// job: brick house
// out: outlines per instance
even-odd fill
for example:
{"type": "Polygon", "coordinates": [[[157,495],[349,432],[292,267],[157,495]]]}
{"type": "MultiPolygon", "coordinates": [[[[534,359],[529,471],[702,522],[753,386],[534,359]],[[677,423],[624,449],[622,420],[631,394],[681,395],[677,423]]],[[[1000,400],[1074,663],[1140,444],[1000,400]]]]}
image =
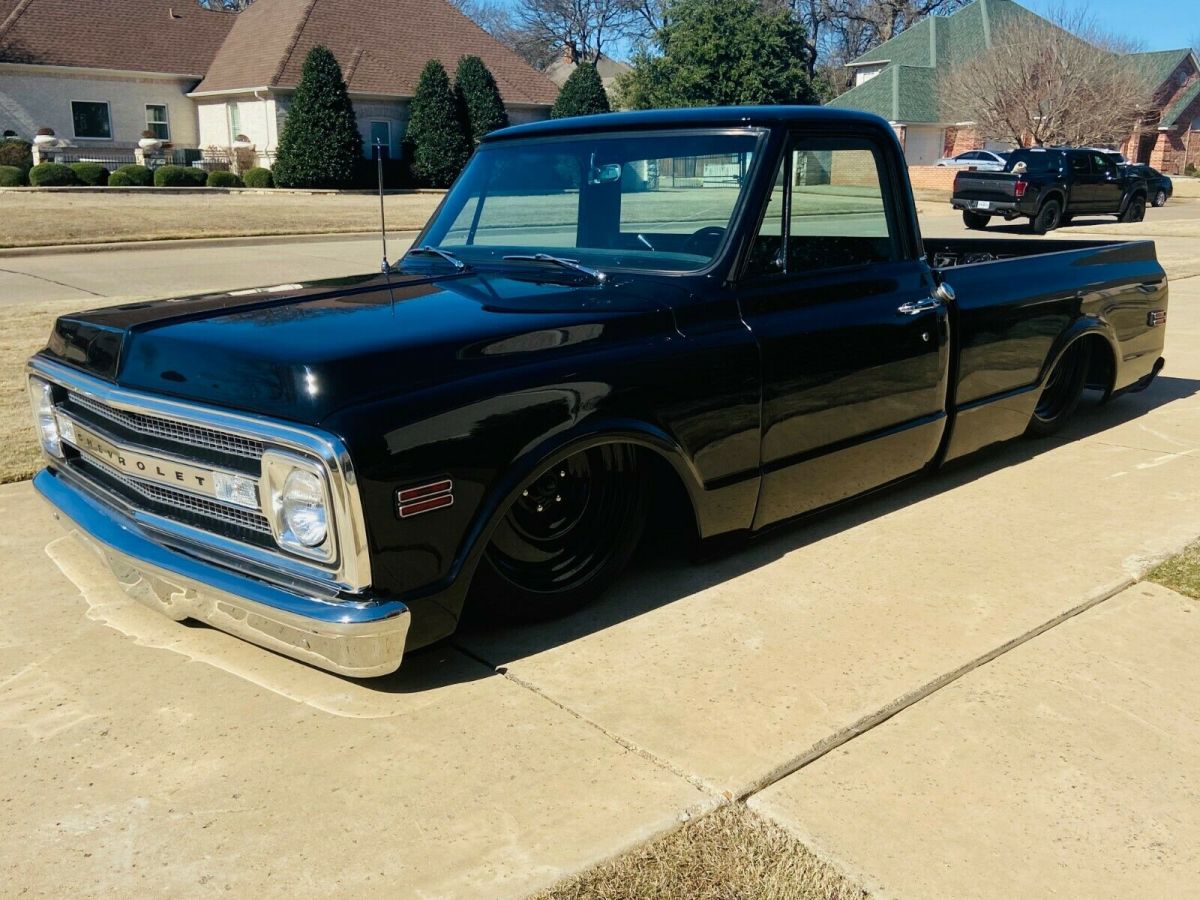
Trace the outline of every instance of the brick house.
{"type": "MultiPolygon", "coordinates": [[[[930,16],[849,63],[855,85],[828,105],[877,113],[893,124],[905,148],[906,156],[911,166],[930,165],[939,158],[975,148],[1003,149],[1012,145],[982,140],[972,128],[966,113],[946,108],[938,87],[941,79],[948,72],[991,48],[993,36],[1038,16],[1011,0],[976,0],[948,16],[930,16]]],[[[1176,50],[1133,54],[1131,58],[1153,96],[1152,111],[1142,126],[1121,145],[1128,157],[1174,174],[1182,171],[1186,164],[1200,159],[1200,65],[1191,49],[1176,50]]]]}
{"type": "Polygon", "coordinates": [[[513,122],[545,118],[557,94],[557,86],[444,0],[259,0],[240,14],[203,9],[193,0],[0,0],[0,129],[29,139],[39,127],[51,127],[75,154],[116,160],[131,153],[145,129],[180,149],[229,148],[238,134],[249,137],[264,162],[272,157],[306,53],[318,43],[330,47],[342,66],[366,148],[377,139],[398,156],[418,75],[428,59],[438,59],[452,72],[462,54],[479,55],[494,74],[513,122]]]}

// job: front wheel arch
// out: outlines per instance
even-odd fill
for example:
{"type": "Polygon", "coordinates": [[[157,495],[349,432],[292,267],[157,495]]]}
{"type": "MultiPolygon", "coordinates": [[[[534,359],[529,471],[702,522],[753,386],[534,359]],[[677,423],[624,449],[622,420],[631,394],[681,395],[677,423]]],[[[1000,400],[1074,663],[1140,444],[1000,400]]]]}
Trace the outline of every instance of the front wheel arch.
{"type": "MultiPolygon", "coordinates": [[[[623,422],[546,441],[527,451],[489,491],[463,541],[449,578],[461,588],[454,593],[465,603],[488,545],[508,510],[521,494],[545,469],[568,457],[607,444],[631,445],[644,458],[653,477],[649,488],[654,494],[676,498],[679,513],[686,517],[683,528],[702,536],[701,496],[704,484],[683,449],[666,434],[643,423],[623,422]]],[[[657,502],[657,496],[651,496],[651,502],[657,502]]]]}

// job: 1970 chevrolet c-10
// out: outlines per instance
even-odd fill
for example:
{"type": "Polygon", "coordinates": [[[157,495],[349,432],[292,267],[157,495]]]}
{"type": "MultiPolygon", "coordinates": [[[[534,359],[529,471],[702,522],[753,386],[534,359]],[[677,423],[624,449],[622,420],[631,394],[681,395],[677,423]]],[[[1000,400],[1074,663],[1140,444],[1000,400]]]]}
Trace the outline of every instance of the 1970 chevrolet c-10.
{"type": "Polygon", "coordinates": [[[396,670],[404,652],[452,634],[466,608],[522,620],[563,613],[596,596],[629,562],[654,499],[673,493],[698,538],[762,529],[932,469],[996,441],[1058,429],[1089,387],[1108,397],[1147,386],[1162,366],[1168,287],[1151,242],[921,239],[901,147],[882,118],[819,108],[771,107],[626,113],[526,124],[489,135],[402,262],[379,274],[106,308],[62,317],[28,369],[33,410],[47,464],[33,482],[66,524],[97,548],[130,593],[176,619],[193,618],[308,663],[354,677],[396,670]]]}

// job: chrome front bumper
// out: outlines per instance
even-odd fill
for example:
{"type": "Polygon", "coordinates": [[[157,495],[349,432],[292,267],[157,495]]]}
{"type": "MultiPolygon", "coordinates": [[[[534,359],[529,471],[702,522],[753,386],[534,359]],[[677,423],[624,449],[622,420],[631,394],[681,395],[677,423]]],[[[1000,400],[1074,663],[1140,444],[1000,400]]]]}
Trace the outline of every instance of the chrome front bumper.
{"type": "Polygon", "coordinates": [[[229,570],[155,542],[138,525],[48,469],[42,471],[33,480],[34,486],[67,528],[98,552],[129,596],[175,620],[194,619],[268,649],[342,675],[368,678],[395,672],[401,661],[410,620],[408,608],[398,601],[337,602],[290,591],[229,570]]]}

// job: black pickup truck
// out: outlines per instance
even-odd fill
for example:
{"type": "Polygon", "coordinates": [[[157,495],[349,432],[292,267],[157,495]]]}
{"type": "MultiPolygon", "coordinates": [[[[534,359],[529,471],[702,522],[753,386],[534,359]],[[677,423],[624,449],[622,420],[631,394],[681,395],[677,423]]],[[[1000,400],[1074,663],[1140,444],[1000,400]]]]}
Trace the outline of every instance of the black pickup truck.
{"type": "Polygon", "coordinates": [[[889,124],[874,116],[817,108],[768,107],[624,113],[522,125],[489,135],[400,264],[371,275],[105,308],[61,317],[29,367],[28,384],[46,465],[33,482],[68,527],[93,544],[133,596],[176,619],[193,618],[320,667],[360,678],[394,671],[405,652],[453,633],[465,610],[522,620],[568,612],[597,595],[626,566],[650,517],[672,512],[701,539],[759,530],[931,470],[999,440],[1053,432],[1071,415],[1087,387],[1106,397],[1146,387],[1162,366],[1168,287],[1151,242],[921,240],[902,150],[889,124]]]}
{"type": "Polygon", "coordinates": [[[954,179],[952,206],[962,211],[965,225],[974,231],[986,228],[994,216],[1002,216],[1007,222],[1021,217],[1028,218],[1035,233],[1043,234],[1069,222],[1076,215],[1115,215],[1123,222],[1136,222],[1144,219],[1148,195],[1146,177],[1117,164],[1104,151],[1089,149],[1054,149],[1030,148],[1011,152],[1003,172],[959,172],[954,179]]]}

